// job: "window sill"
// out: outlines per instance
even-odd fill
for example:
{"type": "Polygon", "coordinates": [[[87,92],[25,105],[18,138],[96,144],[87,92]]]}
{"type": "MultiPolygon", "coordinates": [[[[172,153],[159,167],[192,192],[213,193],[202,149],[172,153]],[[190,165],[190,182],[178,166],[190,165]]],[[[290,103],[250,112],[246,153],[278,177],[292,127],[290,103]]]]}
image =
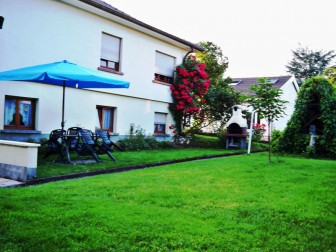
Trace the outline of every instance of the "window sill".
{"type": "Polygon", "coordinates": [[[159,138],[161,137],[164,138],[166,137],[170,137],[170,134],[158,134],[154,133],[155,138],[156,137],[160,137],[159,138]]]}
{"type": "Polygon", "coordinates": [[[169,86],[173,85],[169,83],[156,80],[154,80],[151,82],[158,84],[169,86]]]}
{"type": "Polygon", "coordinates": [[[9,134],[41,134],[41,131],[35,130],[12,130],[7,129],[3,130],[0,130],[0,133],[9,134]]]}
{"type": "Polygon", "coordinates": [[[124,75],[124,73],[122,72],[116,71],[116,70],[104,67],[98,67],[97,69],[101,71],[112,73],[120,75],[124,75]]]}

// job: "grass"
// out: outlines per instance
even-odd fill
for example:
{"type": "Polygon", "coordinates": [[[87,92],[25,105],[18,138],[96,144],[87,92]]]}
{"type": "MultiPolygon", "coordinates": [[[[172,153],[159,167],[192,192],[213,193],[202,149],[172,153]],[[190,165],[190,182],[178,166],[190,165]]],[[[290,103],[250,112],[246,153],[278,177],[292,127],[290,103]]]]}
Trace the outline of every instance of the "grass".
{"type": "Polygon", "coordinates": [[[33,187],[0,189],[0,247],[2,251],[188,251],[336,251],[335,230],[336,195],[335,182],[336,162],[328,160],[316,160],[284,157],[268,166],[267,153],[247,155],[176,164],[141,170],[52,183],[33,187]]]}
{"type": "MultiPolygon", "coordinates": [[[[112,153],[118,162],[111,161],[107,155],[102,155],[103,162],[98,164],[96,163],[82,165],[82,164],[73,165],[69,164],[55,163],[51,161],[58,157],[54,155],[44,160],[41,156],[38,161],[37,178],[42,178],[77,173],[81,172],[101,170],[128,166],[142,164],[148,164],[158,162],[203,156],[217,155],[222,154],[236,152],[241,150],[206,149],[206,148],[176,148],[172,149],[164,149],[135,151],[119,152],[112,153]]],[[[78,156],[74,155],[75,159],[78,156]]]]}

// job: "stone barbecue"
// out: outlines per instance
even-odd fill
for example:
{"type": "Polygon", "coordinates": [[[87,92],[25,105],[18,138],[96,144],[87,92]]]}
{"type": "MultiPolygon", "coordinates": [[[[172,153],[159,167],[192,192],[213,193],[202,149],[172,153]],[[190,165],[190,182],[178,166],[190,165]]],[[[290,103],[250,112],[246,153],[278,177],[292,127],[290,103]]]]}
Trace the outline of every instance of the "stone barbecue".
{"type": "Polygon", "coordinates": [[[232,116],[226,125],[227,132],[225,134],[227,138],[226,143],[226,148],[235,148],[246,149],[247,124],[247,120],[243,117],[242,110],[243,112],[243,107],[239,105],[235,105],[234,107],[233,105],[233,111],[232,116]]]}

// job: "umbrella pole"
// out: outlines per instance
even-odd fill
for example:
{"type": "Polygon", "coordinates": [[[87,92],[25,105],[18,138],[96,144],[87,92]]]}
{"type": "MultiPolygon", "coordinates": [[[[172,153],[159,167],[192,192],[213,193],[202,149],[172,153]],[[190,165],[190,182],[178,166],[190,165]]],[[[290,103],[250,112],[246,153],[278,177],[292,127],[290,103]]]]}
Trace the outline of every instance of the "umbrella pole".
{"type": "Polygon", "coordinates": [[[62,106],[62,118],[61,125],[62,133],[61,133],[63,136],[64,125],[65,127],[64,117],[64,113],[65,97],[65,79],[63,82],[63,91],[62,106]]]}

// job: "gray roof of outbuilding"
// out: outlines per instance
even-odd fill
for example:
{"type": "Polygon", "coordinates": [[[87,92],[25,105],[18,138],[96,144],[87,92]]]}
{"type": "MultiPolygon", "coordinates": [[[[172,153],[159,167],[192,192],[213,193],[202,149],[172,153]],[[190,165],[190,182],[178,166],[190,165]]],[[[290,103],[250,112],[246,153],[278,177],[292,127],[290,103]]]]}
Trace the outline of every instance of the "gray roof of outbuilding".
{"type": "Polygon", "coordinates": [[[171,39],[189,47],[199,51],[204,51],[204,48],[198,44],[190,42],[166,32],[147,24],[139,20],[134,18],[128,14],[124,12],[123,12],[109,4],[101,0],[78,0],[80,1],[94,7],[107,12],[111,14],[135,24],[152,31],[156,33],[171,39]]]}
{"type": "MultiPolygon", "coordinates": [[[[239,81],[240,82],[236,85],[231,86],[237,91],[239,91],[245,94],[250,94],[254,93],[250,90],[250,86],[257,84],[260,77],[250,77],[248,78],[232,78],[232,81],[237,82],[235,81],[239,81]]],[[[268,78],[271,80],[272,80],[274,79],[278,81],[273,85],[273,87],[278,89],[282,87],[292,76],[275,76],[271,77],[265,77],[268,78]]]]}

